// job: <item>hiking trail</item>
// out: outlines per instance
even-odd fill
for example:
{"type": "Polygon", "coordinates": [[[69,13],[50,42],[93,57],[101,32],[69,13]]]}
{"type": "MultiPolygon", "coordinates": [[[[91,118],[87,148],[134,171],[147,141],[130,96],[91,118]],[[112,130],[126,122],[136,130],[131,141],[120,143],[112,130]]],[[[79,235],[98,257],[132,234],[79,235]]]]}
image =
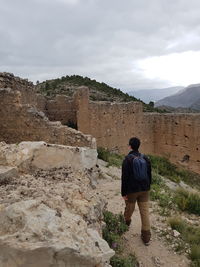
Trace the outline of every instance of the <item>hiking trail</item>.
{"type": "MultiPolygon", "coordinates": [[[[139,210],[136,204],[136,208],[133,214],[131,226],[130,226],[128,231],[123,236],[125,246],[124,249],[127,253],[135,253],[140,267],[157,267],[161,266],[168,267],[188,267],[190,264],[190,262],[186,256],[175,253],[170,246],[165,243],[164,239],[160,237],[156,231],[152,230],[152,235],[151,242],[149,246],[145,246],[142,242],[140,236],[141,228],[141,224],[139,210]]],[[[99,168],[103,169],[104,174],[97,187],[97,191],[108,201],[107,208],[108,210],[116,214],[124,212],[125,203],[121,196],[121,182],[120,178],[121,174],[121,170],[115,167],[110,167],[102,166],[99,168]]],[[[151,226],[155,227],[161,225],[165,224],[165,228],[170,227],[163,221],[162,216],[153,211],[153,207],[154,203],[152,201],[150,204],[150,214],[151,226]]]]}

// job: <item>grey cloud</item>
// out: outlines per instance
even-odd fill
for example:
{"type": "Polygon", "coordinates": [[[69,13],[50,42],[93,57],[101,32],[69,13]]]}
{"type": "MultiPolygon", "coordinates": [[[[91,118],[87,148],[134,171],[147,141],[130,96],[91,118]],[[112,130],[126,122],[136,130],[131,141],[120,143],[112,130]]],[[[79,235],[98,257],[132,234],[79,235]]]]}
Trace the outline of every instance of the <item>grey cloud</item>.
{"type": "Polygon", "coordinates": [[[1,38],[0,47],[0,67],[2,71],[10,71],[23,77],[28,77],[35,81],[70,74],[80,74],[106,82],[114,86],[127,90],[134,88],[165,87],[169,85],[167,81],[147,79],[137,67],[137,60],[152,56],[160,56],[175,52],[182,52],[190,50],[199,50],[200,44],[199,34],[200,30],[200,17],[198,13],[200,6],[199,0],[170,0],[166,1],[154,0],[129,0],[125,1],[117,0],[14,0],[0,0],[1,7],[0,12],[0,34],[1,38]]]}

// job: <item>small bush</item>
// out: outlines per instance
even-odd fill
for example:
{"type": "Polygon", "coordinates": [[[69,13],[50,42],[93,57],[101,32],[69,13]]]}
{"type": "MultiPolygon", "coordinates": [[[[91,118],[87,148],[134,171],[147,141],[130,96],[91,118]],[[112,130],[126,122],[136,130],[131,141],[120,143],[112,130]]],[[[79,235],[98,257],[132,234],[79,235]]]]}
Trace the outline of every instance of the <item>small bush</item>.
{"type": "Polygon", "coordinates": [[[134,267],[138,266],[138,264],[135,256],[131,254],[130,255],[126,257],[122,256],[116,255],[112,257],[110,262],[111,266],[116,267],[134,267]]]}
{"type": "Polygon", "coordinates": [[[117,153],[112,153],[108,150],[104,148],[100,147],[97,150],[98,154],[98,158],[103,160],[109,163],[109,165],[118,166],[116,167],[121,167],[123,159],[124,159],[124,156],[123,155],[115,154],[117,153]]]}
{"type": "Polygon", "coordinates": [[[197,263],[197,260],[199,264],[200,262],[200,243],[199,245],[195,244],[197,245],[193,245],[191,248],[191,250],[190,257],[192,261],[196,261],[197,263]]]}
{"type": "Polygon", "coordinates": [[[191,193],[183,189],[180,189],[176,191],[174,199],[180,210],[185,211],[187,211],[194,214],[200,215],[200,194],[196,193],[191,193]]]}
{"type": "Polygon", "coordinates": [[[152,184],[162,186],[166,185],[165,184],[161,177],[160,176],[160,175],[154,172],[152,172],[152,184]]]}
{"type": "Polygon", "coordinates": [[[122,239],[121,237],[123,233],[124,233],[128,230],[128,226],[125,223],[124,218],[122,214],[113,214],[112,212],[106,211],[105,211],[103,215],[104,215],[104,220],[106,224],[106,225],[103,229],[103,237],[108,243],[111,248],[116,252],[115,256],[112,257],[110,262],[111,266],[116,267],[131,267],[138,266],[138,264],[135,256],[131,254],[127,256],[122,256],[121,253],[123,252],[122,239]]]}
{"type": "Polygon", "coordinates": [[[103,237],[108,243],[111,248],[118,252],[122,251],[122,247],[121,243],[122,243],[121,239],[121,235],[128,230],[128,226],[125,223],[124,218],[122,214],[114,214],[108,211],[105,211],[104,214],[104,220],[106,224],[106,226],[103,230],[103,237]]]}
{"type": "Polygon", "coordinates": [[[172,229],[176,230],[181,233],[183,233],[186,229],[187,226],[185,222],[179,217],[174,217],[169,219],[169,223],[172,229]]]}
{"type": "Polygon", "coordinates": [[[188,224],[180,218],[178,217],[174,217],[169,219],[169,223],[172,229],[174,229],[181,233],[181,236],[182,240],[189,244],[190,244],[191,248],[190,257],[193,262],[192,261],[192,266],[200,266],[199,264],[200,262],[200,227],[192,226],[188,224]]]}

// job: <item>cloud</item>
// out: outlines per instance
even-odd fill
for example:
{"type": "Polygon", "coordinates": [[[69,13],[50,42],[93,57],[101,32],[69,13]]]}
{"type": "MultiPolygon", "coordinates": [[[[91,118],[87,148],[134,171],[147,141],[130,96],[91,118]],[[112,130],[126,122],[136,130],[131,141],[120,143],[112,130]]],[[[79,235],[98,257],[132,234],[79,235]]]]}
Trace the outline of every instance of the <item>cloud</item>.
{"type": "MultiPolygon", "coordinates": [[[[180,60],[178,56],[170,56],[176,54],[184,55],[187,51],[200,51],[200,18],[199,14],[200,2],[196,0],[186,1],[188,0],[167,1],[153,0],[149,1],[143,0],[128,0],[124,2],[119,0],[16,0],[1,0],[0,21],[0,33],[1,37],[0,48],[1,59],[0,66],[1,71],[9,71],[21,76],[35,80],[42,80],[69,74],[77,74],[88,76],[126,90],[142,88],[166,87],[176,82],[184,83],[187,81],[181,79],[181,69],[174,70],[174,76],[180,77],[176,79],[170,75],[166,76],[156,67],[154,76],[150,67],[141,66],[140,62],[148,62],[149,58],[153,58],[154,66],[158,66],[161,58],[165,68],[165,72],[170,73],[171,65],[176,65],[175,61],[180,60]],[[165,60],[168,64],[164,64],[165,60]]],[[[190,66],[190,71],[195,73],[196,62],[197,58],[189,53],[185,65],[190,66]]],[[[191,75],[187,82],[192,84],[198,79],[191,75]]]]}
{"type": "Polygon", "coordinates": [[[146,78],[151,79],[160,79],[168,81],[173,81],[174,85],[182,85],[186,86],[192,82],[195,83],[199,83],[200,81],[199,77],[200,61],[200,51],[189,51],[181,53],[175,53],[168,55],[157,57],[152,57],[139,61],[138,65],[143,73],[145,74],[146,78]],[[191,72],[191,65],[193,69],[191,72]]]}

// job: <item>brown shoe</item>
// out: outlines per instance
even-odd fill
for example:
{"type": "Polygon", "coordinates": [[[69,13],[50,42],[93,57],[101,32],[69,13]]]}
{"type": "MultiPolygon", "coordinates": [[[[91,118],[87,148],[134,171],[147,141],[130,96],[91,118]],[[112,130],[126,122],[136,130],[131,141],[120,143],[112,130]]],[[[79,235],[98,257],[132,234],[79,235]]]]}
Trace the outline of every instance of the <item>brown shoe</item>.
{"type": "Polygon", "coordinates": [[[146,230],[142,230],[141,233],[141,238],[144,244],[147,246],[150,244],[151,234],[150,230],[144,231],[146,230]]]}

